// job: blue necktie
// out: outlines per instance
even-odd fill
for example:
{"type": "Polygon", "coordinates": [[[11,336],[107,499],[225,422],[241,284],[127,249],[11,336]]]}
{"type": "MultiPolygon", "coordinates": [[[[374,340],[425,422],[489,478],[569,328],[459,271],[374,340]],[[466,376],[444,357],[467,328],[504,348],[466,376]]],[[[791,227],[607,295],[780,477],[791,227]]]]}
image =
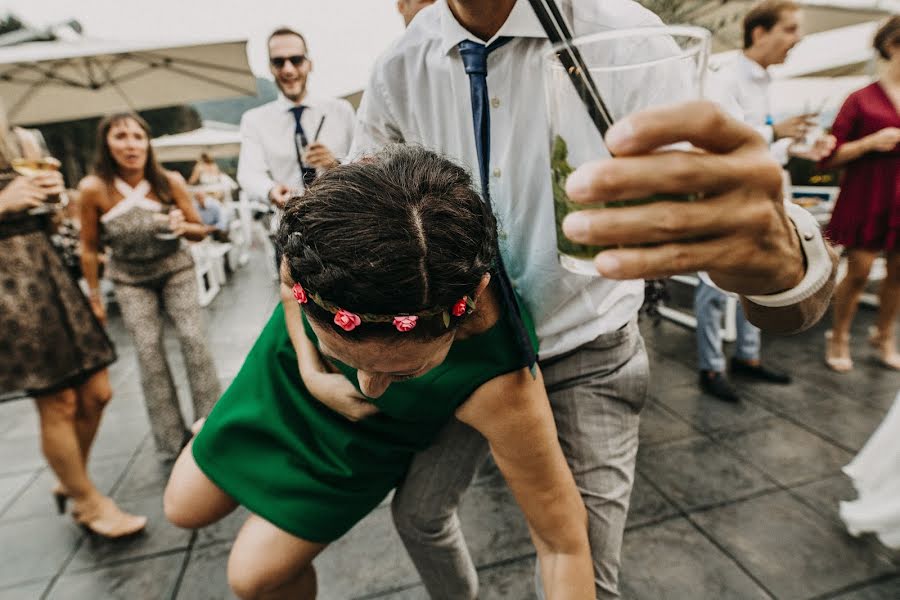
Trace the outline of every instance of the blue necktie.
{"type": "Polygon", "coordinates": [[[300,149],[308,146],[308,140],[301,124],[301,116],[306,106],[296,106],[289,109],[293,114],[295,121],[295,148],[297,156],[298,165],[300,166],[302,179],[305,186],[311,185],[316,176],[316,168],[305,166],[300,159],[300,149]]]}
{"type": "MultiPolygon", "coordinates": [[[[475,140],[479,166],[479,173],[484,201],[491,205],[488,172],[490,161],[490,119],[487,82],[487,57],[489,53],[511,41],[511,37],[500,37],[488,46],[469,40],[462,41],[458,46],[465,70],[469,78],[475,140]]],[[[537,357],[519,312],[517,299],[502,260],[498,253],[497,271],[501,295],[506,308],[505,312],[516,332],[517,340],[524,360],[534,373],[534,367],[537,357]]]]}

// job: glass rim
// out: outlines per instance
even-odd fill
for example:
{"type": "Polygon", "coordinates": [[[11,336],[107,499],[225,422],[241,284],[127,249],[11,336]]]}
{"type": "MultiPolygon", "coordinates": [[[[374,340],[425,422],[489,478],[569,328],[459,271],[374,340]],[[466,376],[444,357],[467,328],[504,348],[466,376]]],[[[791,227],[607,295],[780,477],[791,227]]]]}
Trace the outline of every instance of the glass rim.
{"type": "MultiPolygon", "coordinates": [[[[601,41],[610,41],[639,36],[665,35],[671,37],[683,37],[696,39],[698,43],[673,55],[625,65],[618,65],[589,67],[588,71],[611,72],[629,70],[654,66],[671,61],[684,59],[701,53],[706,49],[708,58],[712,34],[708,29],[699,26],[689,25],[662,25],[658,26],[626,28],[605,31],[573,38],[569,43],[575,46],[592,44],[601,41]]],[[[549,67],[554,69],[565,70],[558,58],[558,52],[565,49],[568,44],[563,42],[552,45],[551,49],[544,54],[544,62],[549,67]]]]}

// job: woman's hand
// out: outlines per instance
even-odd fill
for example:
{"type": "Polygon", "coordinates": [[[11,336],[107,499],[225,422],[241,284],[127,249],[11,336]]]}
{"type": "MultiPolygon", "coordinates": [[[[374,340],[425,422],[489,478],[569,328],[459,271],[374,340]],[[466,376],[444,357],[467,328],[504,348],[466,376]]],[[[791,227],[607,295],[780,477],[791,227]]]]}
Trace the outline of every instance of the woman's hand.
{"type": "Polygon", "coordinates": [[[301,368],[301,376],[309,392],[318,400],[330,408],[352,421],[356,422],[378,412],[378,408],[370,402],[341,374],[316,371],[304,373],[301,368]]]}
{"type": "Polygon", "coordinates": [[[44,170],[30,177],[31,181],[42,190],[46,197],[51,196],[58,196],[65,191],[64,180],[62,175],[59,171],[53,170],[44,170]]]}
{"type": "Polygon", "coordinates": [[[900,142],[900,128],[894,127],[887,127],[867,137],[867,144],[870,151],[879,152],[891,152],[900,142]]]}
{"type": "Polygon", "coordinates": [[[168,226],[175,235],[180,236],[184,235],[187,231],[187,222],[183,212],[177,208],[173,208],[168,214],[168,226]]]}
{"type": "Polygon", "coordinates": [[[97,319],[102,325],[106,325],[106,318],[107,316],[105,306],[99,292],[92,292],[89,297],[90,305],[93,313],[97,319]]]}
{"type": "Polygon", "coordinates": [[[47,195],[41,186],[36,184],[32,178],[21,176],[14,179],[9,185],[0,192],[0,214],[5,213],[16,213],[39,207],[47,195]]]}

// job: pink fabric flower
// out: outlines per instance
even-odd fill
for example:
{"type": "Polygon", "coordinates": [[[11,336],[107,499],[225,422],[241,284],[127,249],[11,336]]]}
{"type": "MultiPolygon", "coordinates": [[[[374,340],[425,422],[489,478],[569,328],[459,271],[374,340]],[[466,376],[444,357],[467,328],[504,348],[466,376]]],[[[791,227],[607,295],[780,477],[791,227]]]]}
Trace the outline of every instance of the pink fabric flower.
{"type": "Polygon", "coordinates": [[[451,313],[456,317],[462,316],[466,312],[467,306],[467,297],[465,296],[457,302],[452,308],[451,313]]]}
{"type": "Polygon", "coordinates": [[[308,299],[306,292],[303,288],[299,283],[295,283],[292,289],[293,294],[298,303],[303,304],[307,303],[308,299]]]}
{"type": "Polygon", "coordinates": [[[416,327],[418,316],[394,316],[393,324],[398,331],[402,332],[406,332],[411,330],[416,327]]]}
{"type": "Polygon", "coordinates": [[[339,309],[334,318],[334,323],[346,331],[351,331],[361,324],[361,320],[359,316],[343,309],[339,309]]]}

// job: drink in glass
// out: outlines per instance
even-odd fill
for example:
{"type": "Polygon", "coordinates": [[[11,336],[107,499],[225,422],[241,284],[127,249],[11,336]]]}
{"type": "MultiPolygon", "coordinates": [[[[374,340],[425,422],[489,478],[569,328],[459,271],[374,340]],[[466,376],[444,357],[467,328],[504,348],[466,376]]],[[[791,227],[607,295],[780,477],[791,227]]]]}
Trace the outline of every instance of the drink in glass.
{"type": "Polygon", "coordinates": [[[567,45],[557,45],[543,60],[545,90],[550,130],[550,160],[558,249],[561,265],[572,272],[597,276],[592,258],[599,252],[608,248],[571,242],[562,232],[562,221],[568,213],[587,208],[612,208],[644,204],[664,199],[688,201],[692,198],[657,197],[601,203],[593,206],[571,203],[565,192],[565,180],[581,164],[609,156],[601,134],[585,105],[592,101],[586,91],[573,83],[573,68],[559,58],[568,48],[580,55],[599,96],[603,112],[614,122],[640,110],[700,98],[709,54],[710,34],[704,28],[684,26],[662,26],[609,31],[573,39],[567,45]]]}

